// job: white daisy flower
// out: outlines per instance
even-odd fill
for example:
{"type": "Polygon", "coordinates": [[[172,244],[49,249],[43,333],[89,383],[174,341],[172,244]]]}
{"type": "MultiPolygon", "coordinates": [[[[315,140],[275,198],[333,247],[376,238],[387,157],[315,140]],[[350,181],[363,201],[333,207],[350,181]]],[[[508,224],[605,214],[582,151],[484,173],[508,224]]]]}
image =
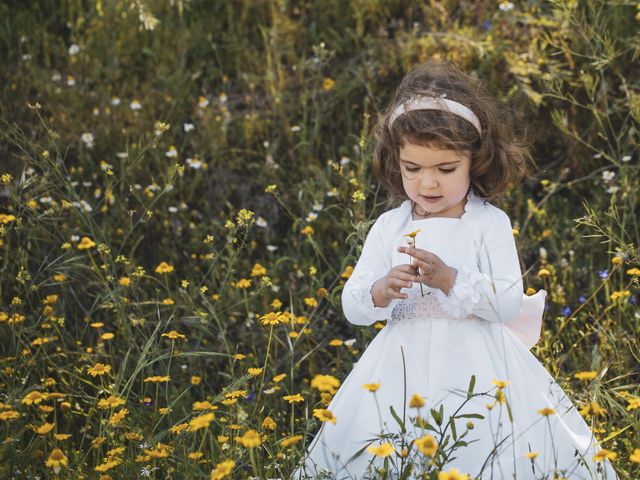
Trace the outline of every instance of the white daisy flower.
{"type": "Polygon", "coordinates": [[[21,58],[23,61],[27,61],[31,60],[32,56],[31,54],[23,54],[21,57],[21,58]]]}
{"type": "Polygon", "coordinates": [[[68,75],[66,79],[66,84],[69,86],[74,86],[75,84],[75,80],[73,76],[72,75],[68,75]]]}
{"type": "Polygon", "coordinates": [[[120,105],[121,101],[117,96],[113,96],[110,101],[111,105],[116,106],[120,105]]]}
{"type": "Polygon", "coordinates": [[[344,341],[344,345],[346,345],[348,347],[352,347],[356,341],[356,339],[354,338],[347,340],[344,341]]]}
{"type": "Polygon", "coordinates": [[[92,111],[92,114],[95,116],[99,116],[100,112],[100,109],[98,107],[94,107],[92,111]]]}
{"type": "Polygon", "coordinates": [[[615,172],[606,170],[602,172],[602,179],[606,182],[611,181],[615,176],[615,172]]]}
{"type": "Polygon", "coordinates": [[[209,101],[206,97],[202,96],[199,96],[198,103],[198,104],[200,108],[205,108],[209,105],[209,101]]]}
{"type": "Polygon", "coordinates": [[[136,99],[134,99],[129,105],[132,110],[138,110],[142,109],[142,106],[140,102],[136,99]]]}
{"type": "Polygon", "coordinates": [[[196,169],[200,169],[203,163],[202,161],[197,158],[187,158],[186,161],[187,164],[192,168],[198,170],[196,169]]]}
{"type": "Polygon", "coordinates": [[[343,166],[345,166],[349,164],[351,160],[349,157],[343,156],[342,156],[340,160],[340,164],[343,166]]]}
{"type": "Polygon", "coordinates": [[[277,246],[273,245],[267,245],[266,247],[268,251],[273,252],[277,250],[278,248],[277,246]]]}
{"type": "Polygon", "coordinates": [[[184,122],[183,125],[184,132],[187,133],[195,129],[195,127],[192,123],[188,123],[184,122]]]}
{"type": "Polygon", "coordinates": [[[256,226],[263,228],[266,228],[268,224],[266,220],[263,217],[259,216],[258,217],[255,222],[256,226]]]}
{"type": "Polygon", "coordinates": [[[172,145],[170,145],[168,150],[169,151],[165,152],[166,157],[173,158],[178,156],[178,153],[176,147],[172,145]]]}
{"type": "Polygon", "coordinates": [[[326,196],[330,197],[334,197],[338,196],[338,193],[337,188],[334,187],[334,188],[326,193],[326,196]]]}
{"type": "Polygon", "coordinates": [[[170,206],[169,205],[168,210],[170,213],[174,213],[178,212],[178,208],[174,206],[170,206]]]}
{"type": "Polygon", "coordinates": [[[119,158],[122,159],[127,159],[128,157],[128,153],[126,152],[119,152],[115,155],[119,158]]]}
{"type": "Polygon", "coordinates": [[[632,157],[630,156],[632,155],[626,155],[621,158],[622,162],[626,162],[630,161],[632,157]]]}
{"type": "Polygon", "coordinates": [[[51,81],[56,82],[62,81],[61,80],[61,75],[59,72],[55,72],[52,74],[51,81]]]}
{"type": "Polygon", "coordinates": [[[78,235],[72,235],[70,239],[72,243],[73,242],[75,243],[78,242],[80,240],[80,236],[78,235]]]}
{"type": "Polygon", "coordinates": [[[68,52],[71,55],[75,55],[80,52],[80,48],[77,44],[73,44],[69,47],[68,52]]]}
{"type": "Polygon", "coordinates": [[[81,139],[85,144],[88,148],[92,148],[94,145],[94,138],[93,134],[89,132],[86,132],[81,135],[81,139]]]}
{"type": "Polygon", "coordinates": [[[269,141],[263,141],[263,146],[266,148],[268,148],[270,144],[269,141]]]}
{"type": "Polygon", "coordinates": [[[323,208],[323,204],[318,202],[316,202],[312,207],[314,211],[321,211],[323,208]]]}
{"type": "Polygon", "coordinates": [[[313,212],[311,212],[307,215],[306,220],[307,222],[311,222],[317,219],[318,216],[317,213],[313,212]]]}
{"type": "Polygon", "coordinates": [[[219,94],[218,98],[219,102],[223,104],[227,102],[228,96],[223,92],[219,94]]]}
{"type": "Polygon", "coordinates": [[[615,185],[611,185],[613,186],[609,186],[606,190],[607,193],[612,194],[618,192],[620,189],[620,187],[615,185]]]}
{"type": "Polygon", "coordinates": [[[507,12],[513,10],[514,6],[513,2],[503,1],[499,4],[499,9],[504,12],[507,12]]]}
{"type": "Polygon", "coordinates": [[[297,132],[301,130],[301,127],[299,125],[295,125],[290,128],[291,132],[297,132]]]}
{"type": "Polygon", "coordinates": [[[103,160],[100,162],[100,166],[101,170],[105,171],[112,170],[112,165],[103,160]]]}
{"type": "Polygon", "coordinates": [[[83,187],[88,187],[92,186],[92,182],[90,181],[83,181],[82,183],[83,187]]]}

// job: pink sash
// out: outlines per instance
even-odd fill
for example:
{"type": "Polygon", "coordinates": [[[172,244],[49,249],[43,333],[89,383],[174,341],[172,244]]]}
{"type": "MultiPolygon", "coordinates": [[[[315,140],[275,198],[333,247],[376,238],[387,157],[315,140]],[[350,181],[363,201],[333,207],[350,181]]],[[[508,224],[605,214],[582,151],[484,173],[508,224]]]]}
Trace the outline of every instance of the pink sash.
{"type": "Polygon", "coordinates": [[[524,294],[520,312],[516,319],[504,325],[508,328],[530,349],[536,344],[540,337],[541,332],[542,318],[544,313],[546,290],[541,290],[531,296],[524,294]]]}

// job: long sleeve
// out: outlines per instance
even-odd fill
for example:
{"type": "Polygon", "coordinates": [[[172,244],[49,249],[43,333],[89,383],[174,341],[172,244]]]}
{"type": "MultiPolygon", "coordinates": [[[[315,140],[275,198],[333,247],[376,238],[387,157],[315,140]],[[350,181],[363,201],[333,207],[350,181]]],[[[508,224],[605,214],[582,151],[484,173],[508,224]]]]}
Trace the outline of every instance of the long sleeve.
{"type": "Polygon", "coordinates": [[[517,317],[521,309],[523,293],[523,286],[519,261],[511,224],[507,215],[502,210],[496,209],[492,213],[490,223],[485,230],[484,239],[479,250],[479,271],[476,265],[450,265],[458,270],[453,286],[447,296],[440,290],[435,291],[442,308],[453,316],[462,317],[472,314],[490,322],[509,323],[517,317]]]}
{"type": "Polygon", "coordinates": [[[386,307],[374,307],[371,291],[374,282],[387,274],[391,267],[391,251],[385,240],[384,214],[372,226],[365,241],[361,254],[351,275],[344,286],[342,294],[342,305],[345,316],[350,323],[357,325],[369,325],[378,320],[388,319],[393,308],[400,299],[395,299],[386,307]]]}

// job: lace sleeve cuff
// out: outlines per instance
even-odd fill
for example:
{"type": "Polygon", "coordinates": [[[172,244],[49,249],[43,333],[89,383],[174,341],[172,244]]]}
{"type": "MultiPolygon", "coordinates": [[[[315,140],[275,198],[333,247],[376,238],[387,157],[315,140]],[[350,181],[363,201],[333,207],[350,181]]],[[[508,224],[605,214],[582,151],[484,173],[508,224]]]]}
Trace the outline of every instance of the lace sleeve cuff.
{"type": "Polygon", "coordinates": [[[477,271],[472,271],[465,264],[457,269],[457,274],[452,287],[447,296],[441,289],[435,289],[435,295],[441,307],[450,315],[455,318],[463,318],[471,314],[475,305],[481,300],[482,293],[481,283],[486,280],[484,275],[477,271]]]}

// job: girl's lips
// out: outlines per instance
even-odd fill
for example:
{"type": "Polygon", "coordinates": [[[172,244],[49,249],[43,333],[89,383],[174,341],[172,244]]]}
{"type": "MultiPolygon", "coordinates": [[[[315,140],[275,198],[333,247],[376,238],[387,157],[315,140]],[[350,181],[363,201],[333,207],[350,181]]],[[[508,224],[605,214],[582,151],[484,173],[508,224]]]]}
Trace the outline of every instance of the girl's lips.
{"type": "Polygon", "coordinates": [[[428,202],[437,202],[440,198],[441,200],[442,196],[432,197],[421,195],[423,199],[424,199],[428,202]]]}

